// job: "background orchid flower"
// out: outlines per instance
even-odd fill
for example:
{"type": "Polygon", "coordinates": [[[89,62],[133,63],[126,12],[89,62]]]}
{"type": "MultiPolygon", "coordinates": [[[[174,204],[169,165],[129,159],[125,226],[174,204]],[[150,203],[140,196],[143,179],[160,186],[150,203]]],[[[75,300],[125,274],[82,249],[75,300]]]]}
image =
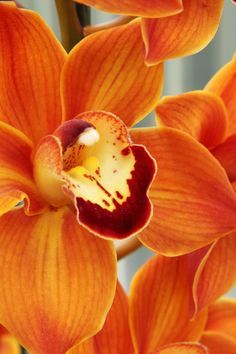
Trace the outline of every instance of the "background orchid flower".
{"type": "Polygon", "coordinates": [[[151,0],[147,1],[143,0],[121,0],[117,1],[109,0],[76,0],[77,2],[89,5],[105,11],[142,17],[141,25],[143,38],[146,52],[145,58],[147,65],[153,65],[168,59],[190,55],[200,51],[209,43],[214,36],[218,27],[220,21],[223,5],[223,0],[167,0],[151,0]]]}
{"type": "Polygon", "coordinates": [[[143,228],[151,216],[151,204],[146,194],[155,172],[155,162],[144,147],[134,145],[129,138],[125,124],[130,125],[142,119],[157,103],[163,83],[163,65],[148,69],[143,63],[142,43],[139,23],[135,23],[89,37],[80,43],[68,56],[45,23],[36,13],[18,8],[9,2],[0,2],[0,215],[0,235],[1,239],[0,256],[0,322],[31,352],[39,354],[53,353],[64,354],[68,348],[96,333],[102,326],[113,299],[116,283],[116,256],[111,242],[103,237],[125,237],[143,228]],[[13,208],[24,199],[24,208],[13,208]],[[89,191],[94,191],[95,201],[89,191]],[[94,236],[98,233],[102,238],[94,236]]]}
{"type": "Polygon", "coordinates": [[[88,341],[70,350],[67,354],[118,354],[122,353],[129,354],[138,353],[147,354],[151,353],[172,354],[191,354],[204,353],[215,354],[224,353],[231,354],[235,353],[236,345],[235,337],[236,325],[236,301],[228,299],[219,300],[200,313],[192,320],[189,313],[191,292],[189,291],[188,276],[189,269],[188,265],[189,259],[185,256],[174,258],[166,258],[159,255],[150,260],[137,272],[132,281],[129,300],[119,284],[114,301],[103,328],[97,335],[88,341]]]}
{"type": "Polygon", "coordinates": [[[158,161],[159,169],[158,180],[152,186],[150,193],[154,206],[154,216],[148,228],[142,232],[139,238],[145,245],[155,251],[170,256],[187,253],[196,250],[190,254],[192,271],[192,283],[194,294],[194,305],[195,311],[199,310],[227,291],[236,281],[236,263],[235,259],[236,247],[236,198],[234,186],[234,177],[235,146],[234,142],[235,112],[235,92],[236,64],[235,58],[221,70],[209,83],[204,91],[191,92],[176,96],[163,98],[158,105],[157,110],[159,124],[166,125],[158,128],[134,129],[131,135],[136,142],[150,144],[149,148],[155,144],[155,148],[150,149],[151,153],[158,161]]]}

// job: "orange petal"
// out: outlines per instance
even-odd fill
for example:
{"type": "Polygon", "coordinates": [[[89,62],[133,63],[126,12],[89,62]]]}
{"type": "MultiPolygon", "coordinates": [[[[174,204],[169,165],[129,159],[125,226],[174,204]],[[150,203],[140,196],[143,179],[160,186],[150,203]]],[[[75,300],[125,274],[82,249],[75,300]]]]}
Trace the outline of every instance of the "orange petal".
{"type": "Polygon", "coordinates": [[[201,343],[202,343],[208,348],[209,354],[235,354],[236,352],[236,340],[233,339],[225,335],[215,332],[207,331],[207,333],[206,331],[201,339],[201,343]]]}
{"type": "Polygon", "coordinates": [[[226,335],[230,336],[235,339],[236,337],[236,299],[223,298],[215,303],[210,305],[208,311],[208,318],[205,330],[210,331],[216,331],[226,335]]]}
{"type": "Polygon", "coordinates": [[[162,90],[163,82],[163,63],[153,68],[147,68],[143,59],[143,45],[140,30],[140,25],[139,21],[134,21],[126,25],[97,33],[86,38],[77,45],[72,51],[63,71],[62,81],[63,85],[62,90],[64,101],[64,117],[66,120],[74,118],[77,114],[91,110],[101,110],[114,113],[118,116],[129,126],[134,124],[144,117],[148,113],[157,105],[162,90]]]}
{"type": "Polygon", "coordinates": [[[71,350],[68,354],[112,354],[122,354],[120,353],[128,354],[132,354],[133,352],[132,344],[130,334],[128,322],[128,302],[127,297],[124,291],[118,282],[116,294],[111,308],[109,312],[104,325],[102,329],[98,334],[88,341],[82,343],[71,350]]]}
{"type": "Polygon", "coordinates": [[[134,16],[153,17],[163,17],[175,14],[182,11],[183,7],[182,0],[157,0],[159,1],[153,0],[149,0],[148,2],[145,0],[121,0],[117,1],[111,0],[75,0],[76,2],[85,4],[96,8],[101,10],[118,14],[125,14],[134,16]]]}
{"type": "Polygon", "coordinates": [[[189,313],[189,309],[191,293],[189,287],[188,261],[186,257],[167,258],[162,256],[156,256],[145,264],[137,273],[134,278],[131,285],[130,304],[130,322],[132,337],[136,351],[141,353],[153,353],[161,346],[180,341],[197,341],[201,335],[205,326],[206,316],[206,312],[203,312],[190,321],[189,313]]]}
{"type": "Polygon", "coordinates": [[[154,205],[154,215],[149,226],[140,234],[140,240],[151,249],[167,255],[177,255],[191,252],[232,231],[236,226],[236,196],[228,180],[224,170],[208,150],[185,133],[169,128],[131,129],[131,137],[135,143],[144,144],[158,163],[158,172],[157,177],[151,187],[149,194],[154,205]]]}
{"type": "Polygon", "coordinates": [[[196,270],[193,283],[193,293],[195,305],[195,310],[198,311],[212,303],[220,296],[229,290],[235,284],[236,278],[236,261],[235,257],[236,251],[236,232],[231,235],[223,238],[214,243],[207,251],[205,255],[201,249],[190,256],[190,264],[199,264],[196,270]]]}
{"type": "Polygon", "coordinates": [[[232,181],[236,180],[236,153],[235,155],[236,147],[236,134],[232,136],[231,136],[224,142],[211,151],[217,160],[219,161],[226,171],[230,181],[232,181]]]}
{"type": "Polygon", "coordinates": [[[175,343],[170,345],[169,345],[159,349],[157,352],[153,353],[154,354],[208,354],[208,352],[206,348],[199,344],[193,343],[175,343]]]}
{"type": "Polygon", "coordinates": [[[147,225],[152,214],[152,206],[147,193],[156,171],[155,162],[143,146],[133,145],[130,140],[125,126],[119,118],[111,114],[103,112],[88,112],[80,115],[75,119],[66,122],[57,129],[54,134],[42,139],[35,156],[34,171],[35,178],[41,192],[50,203],[56,206],[69,203],[69,197],[76,207],[78,214],[78,221],[90,231],[98,235],[110,238],[124,238],[138,232],[147,225]],[[68,196],[67,201],[64,199],[68,196]]]}
{"type": "Polygon", "coordinates": [[[25,137],[23,133],[5,123],[0,122],[0,142],[1,140],[0,149],[0,215],[2,215],[15,207],[20,201],[25,200],[25,209],[27,214],[35,214],[40,212],[45,207],[44,202],[39,195],[36,189],[33,179],[31,158],[32,144],[29,139],[25,137]]]}
{"type": "Polygon", "coordinates": [[[66,56],[64,51],[52,32],[39,15],[28,10],[20,9],[5,2],[0,2],[0,51],[1,55],[0,70],[0,119],[21,130],[34,141],[51,132],[57,127],[61,120],[61,113],[59,89],[60,83],[60,72],[66,56]]]}
{"type": "Polygon", "coordinates": [[[215,146],[222,142],[224,138],[228,121],[227,112],[223,102],[217,95],[209,93],[205,91],[194,91],[175,96],[166,97],[161,100],[158,105],[156,111],[162,123],[166,126],[181,130],[189,134],[208,148],[215,146]]]}
{"type": "Polygon", "coordinates": [[[220,96],[223,100],[227,109],[229,117],[228,132],[228,136],[232,135],[236,133],[236,106],[235,102],[236,98],[236,55],[231,61],[218,71],[214,77],[210,80],[205,89],[220,96]]]}
{"type": "Polygon", "coordinates": [[[15,338],[2,326],[0,324],[0,354],[20,354],[21,352],[20,346],[19,345],[15,338]]]}
{"type": "Polygon", "coordinates": [[[190,55],[198,52],[204,48],[213,38],[217,30],[220,21],[223,5],[223,0],[184,0],[184,10],[179,14],[165,18],[157,19],[142,19],[142,28],[144,41],[146,49],[146,62],[150,65],[156,64],[168,59],[190,55]]]}
{"type": "Polygon", "coordinates": [[[38,216],[27,217],[20,211],[8,213],[0,219],[1,246],[0,253],[0,304],[1,322],[28,350],[38,354],[64,353],[75,344],[93,335],[101,329],[108,311],[112,303],[116,282],[116,258],[112,244],[108,241],[95,238],[78,225],[74,213],[66,208],[52,210],[38,216]]]}

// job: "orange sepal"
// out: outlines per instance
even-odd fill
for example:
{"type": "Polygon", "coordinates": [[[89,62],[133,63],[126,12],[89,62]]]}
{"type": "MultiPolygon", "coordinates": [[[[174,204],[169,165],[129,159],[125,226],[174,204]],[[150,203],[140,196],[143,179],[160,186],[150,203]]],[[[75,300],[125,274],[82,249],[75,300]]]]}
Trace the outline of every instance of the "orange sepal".
{"type": "Polygon", "coordinates": [[[76,2],[85,4],[96,8],[100,10],[118,14],[123,14],[135,16],[152,17],[163,17],[175,14],[181,12],[183,8],[182,0],[157,0],[159,1],[153,0],[121,0],[117,1],[111,0],[75,0],[76,2]]]}
{"type": "Polygon", "coordinates": [[[91,339],[82,343],[71,350],[67,354],[112,354],[122,354],[120,353],[129,354],[133,354],[133,350],[129,328],[128,321],[128,300],[126,295],[120,284],[118,283],[115,297],[111,308],[109,312],[104,325],[101,331],[95,336],[91,339]]]}
{"type": "Polygon", "coordinates": [[[191,294],[188,277],[189,277],[188,261],[185,256],[176,258],[167,258],[159,255],[148,261],[136,274],[131,284],[130,301],[130,324],[133,341],[136,351],[141,353],[154,353],[160,347],[170,343],[186,341],[197,341],[200,337],[205,326],[206,318],[206,312],[204,311],[196,316],[194,320],[190,321],[189,313],[191,294]]]}
{"type": "Polygon", "coordinates": [[[0,149],[0,215],[2,215],[15,207],[20,202],[24,200],[25,204],[25,210],[27,214],[35,214],[40,213],[47,206],[38,193],[33,180],[32,165],[31,161],[32,143],[25,135],[16,129],[5,123],[0,122],[0,142],[1,140],[0,149]]]}
{"type": "Polygon", "coordinates": [[[235,354],[236,352],[236,340],[231,338],[226,335],[217,332],[211,331],[206,331],[202,337],[201,339],[201,343],[205,345],[207,348],[209,352],[209,354],[235,354]]]}
{"type": "Polygon", "coordinates": [[[34,141],[37,141],[40,137],[53,131],[61,121],[60,92],[59,88],[60,84],[60,73],[66,57],[66,53],[52,32],[38,14],[24,9],[20,9],[5,2],[0,2],[0,15],[1,19],[0,26],[0,53],[1,57],[0,70],[0,119],[21,130],[34,141]]]}
{"type": "Polygon", "coordinates": [[[74,214],[67,208],[49,211],[39,216],[26,217],[21,211],[11,212],[0,218],[1,247],[0,252],[0,304],[1,322],[28,350],[38,354],[63,354],[74,345],[99,331],[104,323],[105,317],[112,303],[116,284],[116,259],[113,246],[110,242],[95,238],[78,225],[74,214]]]}
{"type": "Polygon", "coordinates": [[[157,105],[162,89],[163,83],[163,64],[150,68],[145,66],[143,58],[143,45],[141,36],[139,19],[126,25],[100,32],[87,37],[76,46],[71,52],[62,74],[62,95],[64,103],[64,120],[72,119],[80,113],[92,110],[101,110],[113,113],[122,119],[127,126],[131,126],[143,118],[157,105]]]}
{"type": "Polygon", "coordinates": [[[223,298],[210,305],[208,309],[208,318],[205,330],[210,331],[215,331],[229,336],[236,339],[236,299],[228,298],[223,298]]]}
{"type": "Polygon", "coordinates": [[[19,345],[15,338],[1,325],[0,326],[0,354],[20,354],[21,352],[20,346],[19,345]]]}
{"type": "Polygon", "coordinates": [[[220,21],[223,5],[223,0],[184,0],[184,10],[179,14],[165,18],[157,19],[142,19],[142,28],[144,41],[146,49],[146,61],[149,66],[169,59],[193,54],[200,51],[209,43],[216,33],[220,21]]]}
{"type": "Polygon", "coordinates": [[[226,171],[229,178],[232,182],[236,180],[236,153],[235,155],[236,147],[236,134],[235,134],[231,136],[221,144],[217,146],[211,151],[214,156],[219,161],[226,171]]]}
{"type": "Polygon", "coordinates": [[[208,248],[194,252],[190,257],[189,262],[190,265],[197,265],[193,282],[193,295],[195,307],[195,312],[200,311],[205,307],[212,303],[226,292],[235,284],[236,278],[236,261],[235,257],[236,251],[236,233],[233,234],[220,239],[208,248]]]}
{"type": "Polygon", "coordinates": [[[189,134],[208,148],[214,147],[223,141],[227,127],[228,119],[226,109],[222,100],[217,95],[203,91],[194,91],[175,96],[164,97],[159,103],[156,110],[158,117],[165,126],[181,130],[189,134]]]}
{"type": "Polygon", "coordinates": [[[155,251],[172,256],[191,252],[208,244],[220,237],[233,231],[236,227],[236,195],[223,169],[215,158],[211,155],[209,151],[187,134],[170,128],[139,128],[131,130],[131,136],[134,142],[144,144],[158,163],[158,171],[156,179],[152,185],[149,194],[154,206],[154,215],[148,227],[143,231],[139,237],[144,244],[155,251]]]}
{"type": "Polygon", "coordinates": [[[236,103],[235,105],[236,97],[236,56],[234,56],[233,59],[217,72],[209,82],[205,88],[205,89],[218,95],[222,98],[224,102],[228,112],[229,119],[228,130],[227,135],[230,136],[236,133],[236,103]]]}
{"type": "Polygon", "coordinates": [[[193,343],[176,343],[169,345],[159,349],[159,350],[152,354],[208,354],[207,348],[199,344],[193,343]]]}

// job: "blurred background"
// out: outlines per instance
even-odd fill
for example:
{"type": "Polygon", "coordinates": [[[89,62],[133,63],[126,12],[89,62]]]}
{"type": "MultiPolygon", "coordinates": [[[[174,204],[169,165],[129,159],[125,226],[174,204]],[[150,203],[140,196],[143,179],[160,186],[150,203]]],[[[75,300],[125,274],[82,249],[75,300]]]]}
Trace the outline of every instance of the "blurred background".
{"type": "MultiPolygon", "coordinates": [[[[165,68],[165,80],[164,95],[174,95],[186,91],[202,89],[215,72],[222,66],[231,59],[236,49],[236,36],[234,31],[236,27],[236,7],[231,0],[225,0],[224,12],[220,27],[216,36],[209,46],[199,54],[182,59],[173,60],[166,63],[165,68]]],[[[126,290],[128,290],[130,281],[133,275],[141,264],[153,254],[146,249],[142,248],[119,262],[119,277],[126,290]]],[[[22,5],[40,13],[51,27],[56,35],[60,38],[60,32],[55,7],[54,0],[19,0],[22,5]]],[[[114,18],[115,16],[92,10],[91,18],[92,24],[108,21],[114,18]]],[[[153,116],[151,115],[144,121],[143,125],[152,125],[153,121],[153,116]]],[[[236,289],[231,291],[230,296],[236,296],[236,289]]]]}

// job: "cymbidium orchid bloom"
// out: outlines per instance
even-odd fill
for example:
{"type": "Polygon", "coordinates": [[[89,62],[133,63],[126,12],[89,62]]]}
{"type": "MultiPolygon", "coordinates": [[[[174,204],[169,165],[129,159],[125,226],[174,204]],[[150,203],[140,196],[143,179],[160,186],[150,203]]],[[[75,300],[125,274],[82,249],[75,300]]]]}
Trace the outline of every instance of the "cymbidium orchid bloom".
{"type": "Polygon", "coordinates": [[[129,354],[199,354],[203,353],[214,354],[234,354],[236,350],[236,301],[232,299],[223,299],[219,300],[197,315],[194,319],[190,318],[189,310],[191,305],[189,301],[191,294],[189,286],[189,259],[187,255],[176,258],[168,258],[157,256],[145,264],[137,273],[132,281],[130,294],[128,299],[122,288],[118,285],[114,302],[108,315],[104,326],[100,333],[88,341],[71,349],[67,354],[118,354],[122,353],[129,354]]]}
{"type": "Polygon", "coordinates": [[[125,125],[130,126],[144,117],[157,103],[163,83],[163,64],[149,69],[143,64],[142,41],[140,28],[137,22],[91,36],[81,42],[68,56],[42,19],[31,11],[19,9],[12,3],[0,1],[0,215],[0,280],[0,322],[33,354],[63,354],[75,344],[95,334],[102,326],[113,299],[116,285],[116,256],[110,238],[124,238],[141,230],[148,222],[152,213],[152,206],[146,194],[156,171],[155,162],[144,147],[132,143],[125,125]],[[15,208],[23,199],[25,206],[15,208]]]}
{"type": "Polygon", "coordinates": [[[76,0],[77,2],[89,5],[105,11],[142,17],[141,22],[142,32],[146,53],[145,57],[147,65],[153,65],[168,59],[194,54],[204,48],[213,38],[217,30],[221,16],[223,4],[223,0],[142,0],[76,0]]]}
{"type": "Polygon", "coordinates": [[[155,251],[170,256],[190,253],[192,272],[191,278],[194,295],[194,304],[195,311],[199,310],[227,291],[236,282],[236,221],[235,166],[236,128],[235,120],[236,64],[236,59],[234,59],[220,70],[207,85],[204,91],[189,92],[173,97],[166,97],[161,100],[157,108],[158,121],[159,127],[132,130],[132,136],[134,140],[147,146],[158,161],[159,171],[158,178],[152,186],[150,194],[155,207],[154,216],[148,228],[143,231],[139,237],[144,244],[155,251]]]}

